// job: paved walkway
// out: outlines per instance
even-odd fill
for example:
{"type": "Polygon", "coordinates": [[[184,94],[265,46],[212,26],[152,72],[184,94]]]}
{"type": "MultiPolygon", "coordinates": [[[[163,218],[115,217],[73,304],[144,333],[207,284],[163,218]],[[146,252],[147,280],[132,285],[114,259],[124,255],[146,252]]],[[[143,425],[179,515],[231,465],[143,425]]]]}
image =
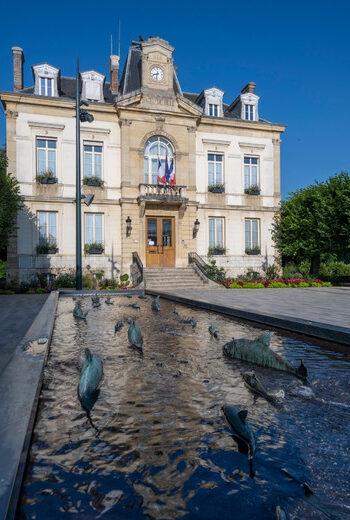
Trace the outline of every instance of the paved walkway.
{"type": "Polygon", "coordinates": [[[10,359],[16,347],[21,341],[45,302],[48,296],[47,294],[29,295],[31,294],[16,294],[14,295],[0,295],[0,375],[10,359]]]}
{"type": "Polygon", "coordinates": [[[350,288],[330,288],[256,289],[206,290],[176,290],[160,293],[165,297],[180,302],[197,305],[209,309],[222,312],[227,314],[271,325],[341,343],[350,344],[350,288]]]}

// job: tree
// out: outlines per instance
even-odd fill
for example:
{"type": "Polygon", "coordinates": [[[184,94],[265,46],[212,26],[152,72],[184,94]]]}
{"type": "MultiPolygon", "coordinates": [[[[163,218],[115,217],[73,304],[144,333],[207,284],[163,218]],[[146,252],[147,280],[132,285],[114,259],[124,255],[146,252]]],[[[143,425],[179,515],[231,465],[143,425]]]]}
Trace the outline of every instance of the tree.
{"type": "Polygon", "coordinates": [[[7,159],[4,152],[0,150],[0,251],[4,251],[9,243],[9,239],[16,229],[16,219],[18,210],[22,207],[22,201],[19,193],[20,189],[17,180],[8,173],[6,172],[7,164],[7,159]]]}
{"type": "Polygon", "coordinates": [[[311,260],[311,273],[317,276],[319,268],[321,254],[327,253],[335,255],[339,258],[349,255],[350,251],[350,178],[347,172],[341,172],[323,182],[317,182],[313,185],[289,194],[286,200],[281,202],[280,210],[275,216],[273,226],[272,235],[276,245],[284,257],[292,261],[311,260]]]}

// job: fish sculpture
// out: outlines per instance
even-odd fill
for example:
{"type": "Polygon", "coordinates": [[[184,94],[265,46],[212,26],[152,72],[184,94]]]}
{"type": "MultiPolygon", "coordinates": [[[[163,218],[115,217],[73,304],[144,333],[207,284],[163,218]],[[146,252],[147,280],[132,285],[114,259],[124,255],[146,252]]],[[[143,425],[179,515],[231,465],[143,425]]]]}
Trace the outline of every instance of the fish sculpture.
{"type": "Polygon", "coordinates": [[[288,518],[287,514],[285,510],[279,506],[277,506],[276,509],[276,519],[279,520],[288,520],[288,518]]]}
{"type": "Polygon", "coordinates": [[[248,412],[247,410],[240,410],[232,405],[223,405],[222,410],[228,423],[233,431],[233,434],[239,442],[243,442],[248,448],[248,456],[250,468],[250,476],[253,477],[254,476],[253,469],[253,461],[255,454],[256,450],[256,446],[254,434],[249,425],[246,419],[248,412]]]}
{"type": "Polygon", "coordinates": [[[84,312],[83,311],[81,307],[81,301],[77,301],[75,306],[73,310],[73,314],[75,318],[83,319],[87,319],[86,318],[88,311],[84,312]]]}
{"type": "Polygon", "coordinates": [[[114,328],[115,332],[115,333],[119,331],[124,325],[122,321],[120,320],[119,319],[116,323],[114,328]]]}
{"type": "Polygon", "coordinates": [[[234,339],[224,345],[223,350],[225,355],[230,358],[234,358],[253,363],[266,367],[291,373],[300,378],[306,381],[308,374],[307,369],[302,361],[299,367],[294,367],[281,356],[274,352],[269,347],[273,332],[264,332],[255,339],[251,340],[246,338],[234,339]]]}
{"type": "Polygon", "coordinates": [[[266,400],[275,404],[277,403],[279,399],[283,399],[285,395],[283,389],[274,394],[269,394],[256,376],[254,372],[247,372],[241,374],[245,385],[250,390],[256,394],[266,399],[266,400]]]}
{"type": "Polygon", "coordinates": [[[178,309],[174,308],[174,312],[173,310],[174,314],[179,315],[179,313],[178,309]]]}
{"type": "Polygon", "coordinates": [[[197,324],[197,322],[192,316],[190,323],[193,329],[194,328],[195,328],[197,324]]]}
{"type": "Polygon", "coordinates": [[[160,311],[161,307],[160,306],[160,302],[159,300],[160,296],[158,295],[152,303],[152,309],[156,311],[160,311]]]}
{"type": "Polygon", "coordinates": [[[209,330],[210,335],[217,339],[219,334],[217,329],[211,324],[210,323],[209,330]]]}
{"type": "Polygon", "coordinates": [[[103,364],[101,359],[97,356],[91,353],[89,349],[85,347],[85,354],[86,358],[82,367],[78,388],[78,395],[84,409],[89,413],[96,401],[98,394],[98,387],[103,375],[103,364]]]}
{"type": "Polygon", "coordinates": [[[140,350],[142,350],[143,346],[143,339],[140,327],[138,325],[133,319],[128,330],[128,338],[131,345],[139,349],[140,350]]]}
{"type": "Polygon", "coordinates": [[[135,309],[140,309],[140,305],[136,304],[138,303],[132,303],[134,304],[129,304],[129,307],[131,307],[135,309]]]}
{"type": "Polygon", "coordinates": [[[94,307],[99,307],[101,305],[99,296],[96,294],[94,295],[92,295],[91,298],[93,306],[94,307]]]}
{"type": "Polygon", "coordinates": [[[141,295],[138,296],[139,299],[146,300],[148,299],[147,296],[141,294],[141,295]]]}
{"type": "Polygon", "coordinates": [[[192,319],[191,317],[187,316],[185,316],[182,320],[183,323],[187,323],[190,324],[192,319]]]}
{"type": "Polygon", "coordinates": [[[111,296],[108,295],[105,301],[105,303],[109,305],[113,305],[114,303],[115,302],[111,301],[111,296]]]}

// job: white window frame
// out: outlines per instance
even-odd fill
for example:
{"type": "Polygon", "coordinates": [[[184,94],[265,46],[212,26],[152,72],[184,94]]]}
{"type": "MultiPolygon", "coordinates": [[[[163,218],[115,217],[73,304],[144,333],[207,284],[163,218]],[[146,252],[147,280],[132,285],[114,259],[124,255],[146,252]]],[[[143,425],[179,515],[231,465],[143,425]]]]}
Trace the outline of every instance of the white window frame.
{"type": "Polygon", "coordinates": [[[244,230],[245,244],[245,251],[249,250],[250,249],[261,249],[261,242],[260,244],[261,236],[260,228],[261,222],[260,224],[260,219],[256,218],[245,218],[245,226],[244,230]],[[253,227],[252,223],[257,221],[257,240],[255,244],[254,242],[253,231],[253,227]],[[249,237],[247,241],[247,238],[247,223],[249,223],[249,231],[248,229],[249,237]]]}
{"type": "Polygon", "coordinates": [[[86,178],[90,178],[95,177],[101,180],[103,179],[103,142],[85,141],[83,141],[83,151],[84,177],[86,178]],[[92,171],[91,175],[87,175],[86,168],[86,154],[91,154],[92,158],[91,164],[92,166],[92,171]],[[96,175],[96,160],[95,155],[101,156],[101,171],[99,175],[96,175]],[[100,147],[102,148],[101,152],[95,151],[94,149],[91,151],[85,151],[85,146],[100,147]]]}
{"type": "Polygon", "coordinates": [[[86,212],[84,214],[84,244],[87,245],[93,244],[97,243],[102,245],[104,248],[104,214],[98,212],[94,213],[86,212]],[[96,236],[96,216],[101,216],[101,241],[97,241],[96,236]],[[92,239],[90,240],[88,239],[87,234],[88,229],[87,222],[87,218],[88,216],[92,216],[92,239]]]}
{"type": "Polygon", "coordinates": [[[47,137],[36,136],[35,144],[36,152],[36,174],[41,175],[49,171],[49,169],[52,173],[52,177],[56,178],[57,172],[57,138],[53,138],[47,137]],[[45,171],[39,171],[39,150],[45,150],[45,171]],[[53,172],[49,166],[50,161],[49,160],[49,151],[55,150],[55,168],[53,172]],[[38,141],[54,142],[56,146],[53,148],[49,148],[47,143],[45,147],[38,146],[38,141]]]}
{"type": "Polygon", "coordinates": [[[209,217],[208,220],[208,233],[209,231],[208,240],[208,249],[223,248],[225,248],[225,218],[223,217],[209,217]],[[221,243],[222,244],[218,243],[217,236],[218,232],[217,227],[217,221],[221,221],[221,229],[222,239],[221,243]],[[214,221],[214,241],[212,245],[210,241],[211,240],[210,235],[210,221],[214,221]]]}
{"type": "Polygon", "coordinates": [[[244,190],[252,187],[255,186],[260,190],[260,157],[255,155],[244,155],[243,163],[244,185],[244,190]],[[256,168],[257,167],[256,179],[256,183],[252,183],[252,174],[253,168],[251,167],[256,166],[251,163],[252,158],[257,160],[256,168]],[[249,184],[246,183],[246,166],[249,167],[249,184]],[[246,159],[250,161],[250,162],[246,164],[246,159]]]}
{"type": "Polygon", "coordinates": [[[214,117],[218,117],[219,115],[219,105],[214,103],[208,103],[208,115],[214,117]]]}
{"type": "Polygon", "coordinates": [[[208,178],[208,186],[217,185],[223,185],[224,187],[224,153],[220,152],[212,152],[208,151],[207,156],[208,178]],[[211,164],[211,162],[214,166],[214,182],[210,184],[209,173],[209,164],[211,164]],[[221,176],[222,177],[221,182],[218,182],[217,177],[218,179],[218,174],[216,165],[221,163],[222,167],[221,176]],[[219,156],[222,158],[222,161],[217,161],[216,157],[219,156]],[[210,155],[214,155],[214,160],[210,160],[209,157],[210,155]]]}
{"type": "Polygon", "coordinates": [[[244,107],[245,113],[245,120],[251,121],[255,121],[255,105],[251,104],[245,104],[245,109],[244,107]]]}
{"type": "Polygon", "coordinates": [[[39,76],[39,95],[50,97],[54,97],[54,78],[49,77],[39,76]],[[44,80],[44,87],[43,89],[42,80],[44,80]],[[51,90],[51,91],[50,95],[48,90],[51,90]],[[49,89],[49,85],[50,85],[50,89],[49,89]]]}
{"type": "Polygon", "coordinates": [[[57,212],[53,211],[37,211],[38,235],[38,245],[54,244],[57,248],[57,212]],[[45,215],[45,232],[43,235],[42,232],[40,222],[41,218],[40,215],[45,215]],[[54,226],[50,225],[50,216],[54,216],[54,226]],[[54,230],[54,236],[50,239],[50,233],[53,228],[54,230]]]}
{"type": "Polygon", "coordinates": [[[167,153],[169,166],[170,166],[171,160],[174,160],[174,171],[176,171],[175,158],[174,150],[172,144],[168,140],[161,136],[154,136],[146,141],[144,152],[144,179],[146,184],[157,184],[158,172],[158,159],[160,159],[163,167],[163,163],[165,162],[166,153],[167,153]],[[152,173],[152,161],[156,161],[157,166],[156,171],[152,173]],[[157,144],[157,148],[156,153],[149,153],[150,149],[154,147],[155,144],[157,144]],[[164,150],[164,154],[161,153],[161,150],[164,150]]]}

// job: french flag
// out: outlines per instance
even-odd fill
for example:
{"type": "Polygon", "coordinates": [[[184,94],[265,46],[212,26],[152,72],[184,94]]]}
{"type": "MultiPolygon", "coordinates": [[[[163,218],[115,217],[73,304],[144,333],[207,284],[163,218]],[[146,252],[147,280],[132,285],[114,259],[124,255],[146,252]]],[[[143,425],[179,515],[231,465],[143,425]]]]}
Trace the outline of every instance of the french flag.
{"type": "Polygon", "coordinates": [[[157,180],[158,184],[166,184],[166,179],[165,174],[163,170],[161,161],[159,157],[158,158],[158,175],[157,180]]]}
{"type": "Polygon", "coordinates": [[[172,157],[171,163],[169,169],[169,180],[168,182],[172,188],[176,183],[175,173],[174,166],[174,160],[172,157]]]}

